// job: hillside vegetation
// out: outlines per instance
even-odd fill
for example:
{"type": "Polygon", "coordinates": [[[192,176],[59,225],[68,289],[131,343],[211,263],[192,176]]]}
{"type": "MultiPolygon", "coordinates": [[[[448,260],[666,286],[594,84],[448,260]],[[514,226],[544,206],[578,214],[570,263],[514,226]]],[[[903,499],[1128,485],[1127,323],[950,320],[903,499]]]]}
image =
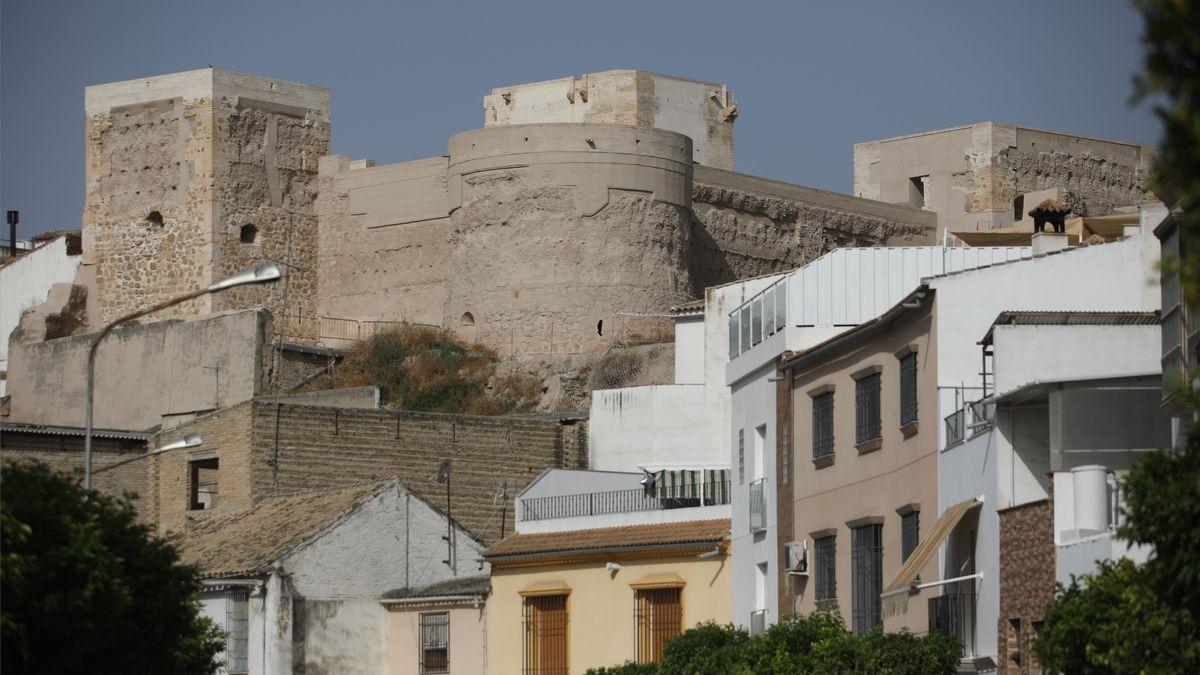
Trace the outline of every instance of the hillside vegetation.
{"type": "Polygon", "coordinates": [[[384,406],[407,410],[487,415],[533,412],[542,393],[541,379],[534,374],[521,372],[501,374],[497,372],[498,359],[495,351],[485,346],[461,342],[449,331],[421,326],[401,325],[380,332],[358,344],[330,373],[307,384],[303,389],[310,390],[364,386],[378,386],[384,406]]]}

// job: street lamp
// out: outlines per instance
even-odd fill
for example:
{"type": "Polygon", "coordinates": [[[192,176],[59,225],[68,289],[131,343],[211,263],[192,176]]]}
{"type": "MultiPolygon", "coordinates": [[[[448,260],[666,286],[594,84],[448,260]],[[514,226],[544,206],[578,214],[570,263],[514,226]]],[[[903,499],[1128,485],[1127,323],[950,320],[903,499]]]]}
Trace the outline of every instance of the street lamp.
{"type": "Polygon", "coordinates": [[[95,337],[90,346],[87,363],[86,404],[84,446],[84,490],[91,490],[92,464],[92,445],[94,376],[95,356],[100,342],[116,327],[124,323],[196,298],[237,286],[275,281],[281,277],[280,268],[273,262],[266,262],[255,267],[244,270],[204,288],[174,298],[119,318],[105,326],[95,337]]]}
{"type": "Polygon", "coordinates": [[[184,438],[157,448],[155,450],[122,460],[95,470],[92,474],[95,475],[135,461],[143,459],[173,450],[198,446],[202,444],[202,439],[200,435],[196,434],[188,434],[184,438]]]}

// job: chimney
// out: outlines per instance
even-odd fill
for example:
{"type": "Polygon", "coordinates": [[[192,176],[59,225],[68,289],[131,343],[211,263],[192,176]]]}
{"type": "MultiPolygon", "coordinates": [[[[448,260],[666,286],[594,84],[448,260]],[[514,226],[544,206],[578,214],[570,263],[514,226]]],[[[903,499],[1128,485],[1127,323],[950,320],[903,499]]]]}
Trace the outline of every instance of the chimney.
{"type": "Polygon", "coordinates": [[[1048,253],[1065,249],[1070,247],[1069,240],[1069,236],[1065,233],[1039,232],[1035,232],[1032,237],[1031,245],[1033,255],[1044,255],[1048,253]]]}

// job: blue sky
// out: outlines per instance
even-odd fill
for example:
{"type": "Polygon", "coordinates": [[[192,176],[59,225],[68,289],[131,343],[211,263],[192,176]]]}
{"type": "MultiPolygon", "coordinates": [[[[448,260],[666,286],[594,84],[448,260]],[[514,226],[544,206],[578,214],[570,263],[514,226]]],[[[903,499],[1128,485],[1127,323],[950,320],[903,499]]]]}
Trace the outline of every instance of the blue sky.
{"type": "Polygon", "coordinates": [[[397,2],[278,0],[157,0],[0,0],[0,208],[22,211],[21,238],[49,229],[79,227],[83,193],[83,87],[93,84],[211,66],[326,86],[333,90],[333,151],[384,163],[444,154],[449,135],[482,125],[481,98],[491,87],[617,68],[633,68],[727,83],[742,106],[736,129],[736,169],[749,173],[847,193],[852,188],[851,145],[856,142],[991,119],[1094,136],[1156,144],[1160,128],[1146,106],[1130,107],[1131,77],[1141,68],[1140,19],[1126,0],[982,3],[969,1],[845,2],[529,2],[397,2]]]}

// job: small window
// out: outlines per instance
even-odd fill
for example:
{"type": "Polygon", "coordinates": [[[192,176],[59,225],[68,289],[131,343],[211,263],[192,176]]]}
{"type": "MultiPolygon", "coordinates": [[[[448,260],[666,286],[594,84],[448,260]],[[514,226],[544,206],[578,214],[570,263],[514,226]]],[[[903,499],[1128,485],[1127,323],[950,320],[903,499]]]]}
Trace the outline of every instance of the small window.
{"type": "Polygon", "coordinates": [[[248,671],[248,641],[249,633],[248,610],[249,590],[235,590],[227,597],[226,608],[226,622],[225,629],[229,635],[226,645],[226,656],[227,666],[230,673],[243,673],[248,671]]]}
{"type": "Polygon", "coordinates": [[[911,510],[901,516],[902,544],[902,563],[906,562],[919,543],[919,511],[915,510],[911,510]]]}
{"type": "Polygon", "coordinates": [[[189,469],[189,510],[210,510],[217,506],[218,490],[219,461],[216,457],[209,459],[193,460],[188,463],[189,469]]]}
{"type": "Polygon", "coordinates": [[[664,646],[667,640],[678,635],[682,632],[681,588],[636,590],[634,619],[637,637],[637,662],[642,663],[655,663],[661,659],[664,646]]]}
{"type": "Polygon", "coordinates": [[[833,420],[834,404],[833,391],[828,391],[812,398],[812,427],[813,433],[812,446],[814,459],[824,457],[833,453],[834,445],[834,427],[833,420]]]}
{"type": "Polygon", "coordinates": [[[745,480],[745,436],[744,429],[738,429],[737,451],[738,473],[738,480],[739,484],[744,484],[745,480]]]}
{"type": "Polygon", "coordinates": [[[902,426],[917,421],[917,355],[914,351],[900,358],[900,422],[902,426]]]}
{"type": "Polygon", "coordinates": [[[523,604],[524,652],[524,673],[528,675],[566,675],[568,671],[568,616],[566,595],[525,596],[523,604]]]}
{"type": "Polygon", "coordinates": [[[149,224],[156,227],[162,227],[164,224],[164,219],[162,215],[159,211],[155,210],[148,213],[145,220],[149,224]]]}
{"type": "Polygon", "coordinates": [[[815,597],[817,601],[831,600],[836,598],[836,537],[831,535],[814,539],[814,563],[815,585],[815,597]]]}
{"type": "Polygon", "coordinates": [[[860,444],[868,442],[880,437],[880,389],[881,379],[879,373],[873,373],[860,378],[856,382],[856,443],[860,444]]]}
{"type": "Polygon", "coordinates": [[[926,193],[928,175],[909,178],[908,187],[909,201],[909,205],[916,208],[926,208],[927,204],[926,193]]]}
{"type": "Polygon", "coordinates": [[[419,671],[422,675],[429,674],[440,674],[449,673],[449,612],[420,613],[421,652],[420,656],[419,671]]]}
{"type": "Polygon", "coordinates": [[[475,320],[471,312],[464,312],[460,319],[460,324],[465,327],[470,326],[475,326],[475,320]]]}
{"type": "Polygon", "coordinates": [[[257,234],[257,227],[252,224],[241,225],[240,232],[240,242],[244,244],[253,244],[256,242],[257,234]]]}

